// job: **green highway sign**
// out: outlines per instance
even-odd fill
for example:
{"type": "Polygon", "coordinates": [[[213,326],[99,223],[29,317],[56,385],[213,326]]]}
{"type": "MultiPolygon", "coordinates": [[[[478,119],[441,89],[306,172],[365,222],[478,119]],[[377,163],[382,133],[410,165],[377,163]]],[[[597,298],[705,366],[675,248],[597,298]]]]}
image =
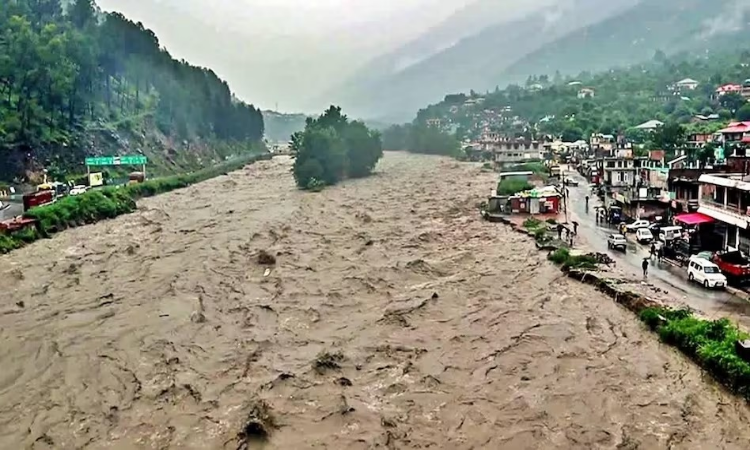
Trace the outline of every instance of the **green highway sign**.
{"type": "Polygon", "coordinates": [[[137,155],[133,156],[115,156],[93,157],[87,157],[84,163],[88,166],[106,166],[129,165],[143,165],[147,164],[147,160],[146,156],[137,155]]]}

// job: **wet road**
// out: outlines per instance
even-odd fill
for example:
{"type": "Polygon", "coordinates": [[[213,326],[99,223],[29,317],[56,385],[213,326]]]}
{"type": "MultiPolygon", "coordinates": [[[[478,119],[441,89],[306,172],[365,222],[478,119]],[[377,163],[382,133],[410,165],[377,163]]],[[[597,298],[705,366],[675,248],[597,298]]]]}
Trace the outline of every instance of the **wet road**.
{"type": "MultiPolygon", "coordinates": [[[[620,267],[627,267],[637,274],[642,272],[641,266],[643,259],[649,257],[649,248],[633,241],[632,236],[628,236],[628,244],[626,252],[609,250],[607,246],[607,238],[610,233],[617,232],[616,228],[607,224],[596,224],[594,207],[600,204],[599,199],[590,193],[587,182],[578,173],[571,171],[565,175],[579,181],[579,187],[569,187],[571,220],[579,221],[579,233],[593,251],[610,254],[620,267]],[[590,196],[590,205],[587,211],[585,201],[586,194],[590,196]]],[[[729,312],[747,317],[750,324],[750,303],[725,291],[708,290],[687,280],[686,269],[676,267],[668,263],[652,261],[649,266],[648,282],[658,287],[679,294],[684,302],[694,309],[708,314],[729,312]]]]}
{"type": "Polygon", "coordinates": [[[10,219],[14,217],[23,213],[23,205],[19,203],[11,202],[7,202],[3,201],[3,205],[9,205],[9,207],[4,209],[0,206],[0,221],[10,219]]]}

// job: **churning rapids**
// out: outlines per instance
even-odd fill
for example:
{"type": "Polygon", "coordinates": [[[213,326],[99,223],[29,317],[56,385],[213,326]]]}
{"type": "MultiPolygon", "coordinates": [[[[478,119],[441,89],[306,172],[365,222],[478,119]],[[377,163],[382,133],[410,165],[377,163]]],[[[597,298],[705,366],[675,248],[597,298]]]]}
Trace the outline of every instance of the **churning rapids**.
{"type": "Polygon", "coordinates": [[[591,288],[567,279],[526,238],[501,225],[481,222],[476,206],[497,180],[475,166],[437,157],[388,152],[375,175],[312,194],[295,190],[288,158],[266,161],[192,187],[140,202],[138,213],[66,232],[0,258],[0,449],[236,449],[263,445],[269,449],[439,449],[744,449],[750,448],[750,412],[745,403],[724,392],[687,359],[662,344],[630,313],[591,288]],[[267,442],[247,441],[246,423],[259,404],[271,407],[267,442]],[[259,265],[258,254],[263,249],[276,257],[276,266],[259,265]]]}

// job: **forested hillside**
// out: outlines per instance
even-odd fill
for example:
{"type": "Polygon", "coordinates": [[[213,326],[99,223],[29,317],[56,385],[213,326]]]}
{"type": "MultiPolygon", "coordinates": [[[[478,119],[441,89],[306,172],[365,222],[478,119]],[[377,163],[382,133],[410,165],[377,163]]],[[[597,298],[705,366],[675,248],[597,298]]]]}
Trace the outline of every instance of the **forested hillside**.
{"type": "Polygon", "coordinates": [[[192,66],[184,61],[177,61],[162,47],[153,32],[117,13],[102,14],[91,0],[4,0],[0,15],[0,179],[21,178],[30,172],[52,166],[66,168],[79,166],[86,155],[119,152],[144,153],[178,169],[181,162],[200,163],[201,156],[210,158],[224,156],[210,152],[200,156],[181,154],[204,148],[207,142],[257,143],[263,136],[263,119],[259,110],[234,98],[227,84],[210,70],[192,66]]]}
{"type": "Polygon", "coordinates": [[[442,102],[420,110],[412,126],[391,127],[383,136],[385,144],[390,148],[407,145],[416,130],[425,129],[425,124],[437,122],[442,130],[455,129],[459,139],[476,139],[486,128],[510,137],[539,139],[545,136],[559,137],[568,142],[586,138],[595,133],[615,134],[624,133],[637,142],[643,139],[643,131],[634,128],[648,121],[657,120],[665,124],[665,130],[681,129],[681,133],[710,133],[722,128],[731,120],[750,121],[750,104],[736,92],[717,96],[716,89],[722,85],[748,83],[750,76],[750,50],[714,54],[700,57],[683,54],[670,57],[658,51],[649,62],[627,68],[612,69],[594,74],[586,72],[570,77],[541,75],[529,77],[524,85],[514,85],[485,94],[472,93],[447,95],[442,102]],[[695,89],[681,88],[675,84],[685,78],[695,79],[698,84],[695,89]],[[579,97],[582,86],[591,89],[594,96],[579,97]]]}

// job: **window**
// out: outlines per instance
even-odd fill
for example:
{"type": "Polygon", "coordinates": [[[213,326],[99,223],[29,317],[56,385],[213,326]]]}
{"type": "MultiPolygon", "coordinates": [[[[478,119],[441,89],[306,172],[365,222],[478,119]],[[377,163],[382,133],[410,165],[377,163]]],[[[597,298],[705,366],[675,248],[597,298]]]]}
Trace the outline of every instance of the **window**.
{"type": "Polygon", "coordinates": [[[739,194],[737,189],[727,189],[727,205],[732,205],[730,206],[738,207],[739,203],[739,194]]]}
{"type": "Polygon", "coordinates": [[[738,247],[737,238],[737,228],[736,226],[728,225],[727,230],[727,246],[731,247],[736,248],[738,247]]]}
{"type": "Polygon", "coordinates": [[[714,196],[714,201],[721,204],[724,204],[725,194],[725,188],[721,186],[717,186],[715,187],[714,196]]]}
{"type": "Polygon", "coordinates": [[[720,272],[718,268],[718,267],[708,266],[704,267],[704,273],[715,274],[720,273],[720,272]]]}

